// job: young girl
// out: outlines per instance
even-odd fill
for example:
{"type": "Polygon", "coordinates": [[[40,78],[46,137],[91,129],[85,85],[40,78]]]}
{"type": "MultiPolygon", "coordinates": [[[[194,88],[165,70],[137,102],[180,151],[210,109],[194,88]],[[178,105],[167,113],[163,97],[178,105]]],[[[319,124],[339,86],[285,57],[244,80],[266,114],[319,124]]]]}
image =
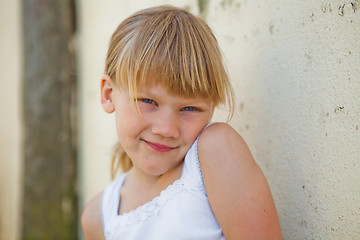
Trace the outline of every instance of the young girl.
{"type": "Polygon", "coordinates": [[[222,62],[217,42],[209,27],[200,19],[183,10],[168,5],[144,10],[136,13],[123,21],[112,36],[106,62],[105,73],[101,81],[101,103],[106,113],[116,112],[116,126],[119,142],[113,167],[113,174],[121,166],[127,172],[117,178],[89,203],[84,210],[81,219],[85,239],[274,239],[282,239],[277,214],[267,181],[240,135],[226,123],[210,123],[214,108],[220,104],[229,104],[231,115],[233,111],[233,102],[232,89],[222,62]]]}

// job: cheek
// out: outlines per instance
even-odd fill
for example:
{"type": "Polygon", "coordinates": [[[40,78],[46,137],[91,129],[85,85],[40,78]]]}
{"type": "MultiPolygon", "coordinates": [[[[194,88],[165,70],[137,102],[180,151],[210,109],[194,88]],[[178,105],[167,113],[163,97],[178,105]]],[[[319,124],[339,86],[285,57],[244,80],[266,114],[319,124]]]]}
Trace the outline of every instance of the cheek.
{"type": "Polygon", "coordinates": [[[128,109],[120,112],[116,112],[116,125],[118,136],[123,138],[128,137],[132,138],[136,137],[140,133],[143,128],[143,124],[141,122],[137,117],[131,108],[128,109]]]}
{"type": "Polygon", "coordinates": [[[117,105],[115,109],[116,120],[117,124],[126,125],[133,122],[136,117],[134,112],[129,102],[125,102],[125,103],[117,105]]]}
{"type": "Polygon", "coordinates": [[[186,126],[185,127],[183,131],[185,131],[183,132],[188,134],[185,134],[188,141],[191,142],[195,141],[196,137],[199,135],[202,130],[209,122],[206,118],[203,119],[195,123],[191,123],[186,126]]]}

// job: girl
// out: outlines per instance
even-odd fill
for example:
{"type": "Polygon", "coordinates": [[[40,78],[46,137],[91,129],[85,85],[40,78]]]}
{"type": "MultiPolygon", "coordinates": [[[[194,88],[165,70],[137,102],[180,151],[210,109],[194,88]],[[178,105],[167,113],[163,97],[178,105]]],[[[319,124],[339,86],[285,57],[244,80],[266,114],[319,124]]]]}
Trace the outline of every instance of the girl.
{"type": "Polygon", "coordinates": [[[126,172],[111,183],[85,207],[81,220],[85,239],[270,239],[281,239],[279,223],[273,200],[265,177],[253,158],[241,136],[226,123],[209,124],[215,107],[221,104],[228,104],[232,115],[233,109],[233,92],[223,65],[217,42],[209,27],[200,19],[183,10],[168,5],[140,11],[123,21],[112,36],[106,61],[105,74],[101,80],[101,103],[106,113],[115,112],[117,133],[120,141],[113,162],[113,174],[121,166],[126,172]]]}

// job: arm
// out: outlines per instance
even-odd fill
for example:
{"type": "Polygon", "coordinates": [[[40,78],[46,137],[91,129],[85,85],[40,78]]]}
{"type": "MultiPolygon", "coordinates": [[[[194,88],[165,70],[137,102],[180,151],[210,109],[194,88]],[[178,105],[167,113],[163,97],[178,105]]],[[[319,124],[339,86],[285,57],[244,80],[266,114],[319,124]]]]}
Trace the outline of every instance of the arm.
{"type": "Polygon", "coordinates": [[[200,136],[198,143],[198,154],[205,187],[207,192],[210,205],[226,239],[281,239],[281,232],[278,218],[276,210],[268,184],[263,173],[254,160],[246,144],[240,135],[226,123],[215,123],[207,128],[200,136]]]}
{"type": "Polygon", "coordinates": [[[89,240],[98,240],[105,239],[105,238],[102,225],[101,212],[101,205],[102,193],[101,193],[96,196],[87,204],[82,213],[81,218],[81,223],[84,236],[84,239],[89,240]]]}

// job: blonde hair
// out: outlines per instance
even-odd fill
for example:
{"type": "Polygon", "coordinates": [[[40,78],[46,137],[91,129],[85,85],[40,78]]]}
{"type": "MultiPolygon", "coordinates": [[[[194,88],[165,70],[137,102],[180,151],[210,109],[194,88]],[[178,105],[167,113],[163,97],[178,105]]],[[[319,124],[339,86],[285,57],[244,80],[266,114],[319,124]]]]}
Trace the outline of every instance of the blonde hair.
{"type": "MultiPolygon", "coordinates": [[[[222,104],[229,104],[229,120],[234,112],[233,91],[223,64],[220,50],[216,39],[208,25],[201,19],[184,10],[170,6],[161,6],[147,9],[137,12],[121,22],[111,38],[106,60],[105,73],[110,76],[116,86],[129,89],[130,98],[135,99],[140,87],[148,86],[154,83],[159,84],[167,89],[169,93],[187,98],[197,96],[212,101],[215,106],[222,104]]],[[[112,179],[120,167],[125,171],[129,170],[133,164],[127,155],[121,148],[118,142],[114,150],[112,164],[112,179]]],[[[132,101],[133,110],[138,113],[136,101],[132,101]]]]}

